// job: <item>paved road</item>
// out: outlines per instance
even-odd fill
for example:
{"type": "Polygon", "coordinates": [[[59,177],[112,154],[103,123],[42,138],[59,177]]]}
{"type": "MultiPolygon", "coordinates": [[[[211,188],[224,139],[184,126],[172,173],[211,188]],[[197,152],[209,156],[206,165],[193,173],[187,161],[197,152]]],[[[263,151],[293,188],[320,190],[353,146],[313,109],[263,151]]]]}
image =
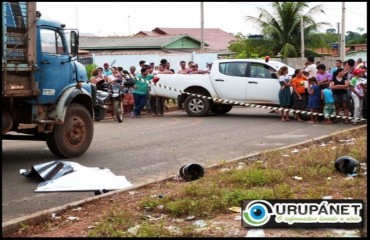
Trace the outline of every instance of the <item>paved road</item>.
{"type": "MultiPolygon", "coordinates": [[[[184,111],[175,111],[166,113],[164,117],[154,117],[146,115],[138,119],[125,118],[123,123],[117,123],[110,119],[95,123],[94,139],[90,148],[83,156],[69,160],[87,167],[104,167],[109,169],[117,176],[125,176],[133,185],[137,185],[177,174],[180,167],[192,162],[201,164],[206,167],[222,161],[244,156],[264,150],[276,148],[304,141],[352,127],[352,125],[332,124],[334,125],[312,124],[292,121],[288,122],[279,122],[279,115],[270,113],[266,110],[252,108],[236,107],[229,114],[222,116],[211,115],[203,118],[196,118],[188,117],[184,111]]],[[[3,222],[19,217],[93,196],[94,192],[69,192],[35,193],[38,181],[19,175],[19,169],[28,169],[35,164],[57,160],[55,156],[50,153],[45,142],[23,141],[4,141],[2,143],[2,210],[3,222]]]]}

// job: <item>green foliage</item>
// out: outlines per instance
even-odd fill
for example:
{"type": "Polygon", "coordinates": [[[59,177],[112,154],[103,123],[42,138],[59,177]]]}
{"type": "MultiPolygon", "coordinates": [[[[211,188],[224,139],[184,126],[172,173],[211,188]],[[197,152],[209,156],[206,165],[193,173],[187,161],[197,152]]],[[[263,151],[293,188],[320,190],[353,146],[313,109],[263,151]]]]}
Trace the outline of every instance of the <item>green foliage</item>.
{"type": "Polygon", "coordinates": [[[89,79],[90,79],[92,75],[91,74],[93,69],[97,68],[98,66],[95,64],[89,64],[85,66],[88,78],[89,79]]]}
{"type": "Polygon", "coordinates": [[[346,45],[355,44],[360,44],[367,43],[367,33],[365,33],[361,35],[360,33],[349,31],[346,32],[346,38],[345,36],[346,41],[346,45]]]}
{"type": "Polygon", "coordinates": [[[321,4],[313,7],[309,9],[305,12],[308,7],[307,2],[272,2],[272,11],[261,8],[257,8],[260,12],[259,17],[247,16],[246,20],[251,22],[261,27],[261,31],[265,38],[266,39],[271,41],[272,43],[274,55],[279,52],[280,52],[283,58],[294,57],[298,57],[300,52],[301,40],[301,18],[303,18],[304,26],[305,45],[306,43],[306,38],[317,31],[320,27],[329,24],[322,22],[318,23],[314,21],[315,15],[319,13],[325,13],[321,4]]]}
{"type": "Polygon", "coordinates": [[[126,230],[131,227],[134,226],[134,222],[132,221],[129,213],[120,211],[112,210],[109,214],[109,215],[96,225],[94,229],[90,231],[89,232],[88,236],[91,237],[123,237],[128,235],[128,233],[124,230],[126,230]]]}
{"type": "Polygon", "coordinates": [[[230,44],[229,49],[230,51],[238,53],[237,54],[235,58],[243,59],[244,58],[259,58],[263,57],[267,55],[274,55],[273,52],[273,46],[271,42],[271,41],[263,39],[249,39],[244,36],[239,35],[236,42],[230,44]]]}

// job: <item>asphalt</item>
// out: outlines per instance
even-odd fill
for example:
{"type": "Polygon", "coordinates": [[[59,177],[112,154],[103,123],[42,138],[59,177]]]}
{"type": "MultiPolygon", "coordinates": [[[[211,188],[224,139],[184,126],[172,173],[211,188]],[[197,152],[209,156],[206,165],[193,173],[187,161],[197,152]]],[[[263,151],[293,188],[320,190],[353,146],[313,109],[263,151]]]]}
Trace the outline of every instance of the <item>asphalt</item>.
{"type": "MultiPolygon", "coordinates": [[[[158,180],[143,184],[138,184],[128,188],[109,192],[99,195],[87,198],[83,200],[77,201],[67,204],[58,207],[52,208],[22,217],[18,218],[2,223],[2,233],[3,235],[18,231],[22,226],[29,225],[34,225],[51,219],[52,214],[60,214],[68,209],[75,208],[84,204],[98,199],[107,197],[111,195],[133,190],[141,187],[155,183],[162,182],[167,180],[172,179],[177,176],[169,176],[158,180]]],[[[299,146],[307,146],[314,143],[318,143],[322,141],[338,134],[343,133],[350,131],[354,129],[367,129],[367,124],[363,125],[331,134],[322,136],[318,138],[313,139],[290,145],[279,148],[269,150],[272,151],[280,150],[290,148],[295,148],[299,146]]],[[[246,160],[254,158],[254,159],[262,153],[260,152],[258,153],[252,154],[228,160],[224,163],[230,163],[232,162],[246,160]]],[[[210,169],[215,168],[221,164],[214,164],[207,168],[210,169]]]]}

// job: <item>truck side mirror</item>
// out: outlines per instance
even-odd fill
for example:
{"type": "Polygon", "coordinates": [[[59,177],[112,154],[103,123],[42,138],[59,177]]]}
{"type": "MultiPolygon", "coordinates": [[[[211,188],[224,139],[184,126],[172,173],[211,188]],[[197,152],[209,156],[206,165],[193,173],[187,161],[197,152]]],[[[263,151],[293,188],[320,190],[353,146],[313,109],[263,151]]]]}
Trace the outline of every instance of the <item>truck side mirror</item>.
{"type": "Polygon", "coordinates": [[[71,31],[70,42],[71,52],[72,56],[76,56],[78,54],[79,40],[78,35],[75,31],[71,31]]]}

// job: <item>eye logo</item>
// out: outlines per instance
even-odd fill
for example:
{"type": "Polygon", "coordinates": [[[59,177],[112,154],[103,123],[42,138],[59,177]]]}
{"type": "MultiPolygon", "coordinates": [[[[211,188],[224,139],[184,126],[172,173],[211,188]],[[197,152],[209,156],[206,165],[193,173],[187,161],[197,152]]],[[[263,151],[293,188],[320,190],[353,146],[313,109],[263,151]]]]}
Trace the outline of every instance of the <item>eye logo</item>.
{"type": "Polygon", "coordinates": [[[256,227],[261,226],[265,224],[270,220],[270,216],[272,212],[272,207],[270,203],[266,201],[260,200],[256,200],[258,201],[251,201],[246,207],[242,214],[243,219],[248,225],[256,227]]]}

